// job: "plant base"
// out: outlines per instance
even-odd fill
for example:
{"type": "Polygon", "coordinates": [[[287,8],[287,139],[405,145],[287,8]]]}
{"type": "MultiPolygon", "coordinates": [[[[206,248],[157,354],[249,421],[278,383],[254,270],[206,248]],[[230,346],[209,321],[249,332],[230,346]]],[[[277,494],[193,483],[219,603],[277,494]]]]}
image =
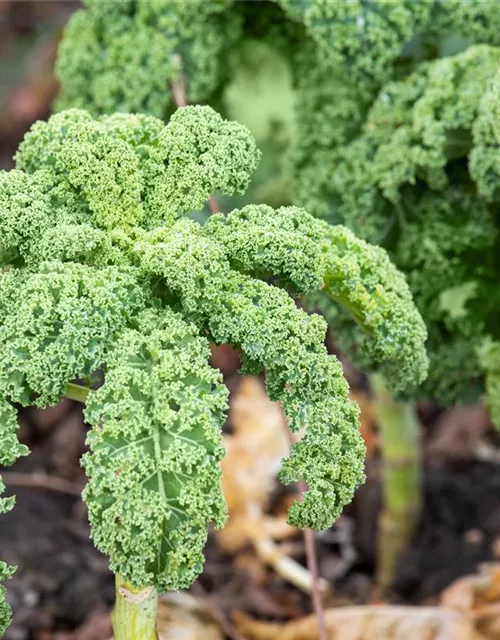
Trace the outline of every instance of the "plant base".
{"type": "Polygon", "coordinates": [[[135,588],[125,582],[121,576],[116,575],[116,601],[112,616],[112,623],[114,635],[114,640],[158,640],[157,625],[158,594],[153,587],[147,587],[135,588]]]}

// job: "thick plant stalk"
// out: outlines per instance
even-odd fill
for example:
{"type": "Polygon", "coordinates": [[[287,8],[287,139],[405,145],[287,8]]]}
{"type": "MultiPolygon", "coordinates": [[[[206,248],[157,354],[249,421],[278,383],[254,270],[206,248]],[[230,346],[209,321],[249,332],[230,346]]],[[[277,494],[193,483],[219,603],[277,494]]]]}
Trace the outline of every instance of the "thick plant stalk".
{"type": "Polygon", "coordinates": [[[65,397],[68,399],[83,403],[84,405],[87,400],[89,392],[89,388],[85,386],[73,383],[67,383],[65,390],[65,397]]]}
{"type": "Polygon", "coordinates": [[[407,547],[418,521],[421,505],[421,470],[420,429],[413,402],[396,402],[386,388],[383,378],[380,374],[372,374],[370,378],[378,424],[380,431],[383,466],[382,471],[382,491],[383,503],[378,522],[377,563],[377,579],[380,586],[386,590],[394,580],[398,560],[407,547]]]}
{"type": "Polygon", "coordinates": [[[114,635],[114,640],[158,640],[157,625],[158,592],[152,587],[136,588],[125,582],[121,576],[116,575],[116,598],[115,605],[112,615],[112,623],[114,635]]]}

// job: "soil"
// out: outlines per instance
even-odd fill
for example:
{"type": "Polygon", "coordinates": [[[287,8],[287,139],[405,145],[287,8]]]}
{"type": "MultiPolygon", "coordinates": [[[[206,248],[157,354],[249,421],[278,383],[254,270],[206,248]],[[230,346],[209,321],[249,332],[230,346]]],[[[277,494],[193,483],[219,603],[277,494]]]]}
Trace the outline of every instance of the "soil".
{"type": "Polygon", "coordinates": [[[20,567],[8,584],[8,597],[15,612],[14,621],[5,636],[6,640],[25,640],[39,636],[42,632],[77,628],[91,612],[100,607],[110,607],[114,598],[113,578],[109,572],[106,558],[94,549],[89,538],[89,528],[79,498],[42,490],[19,488],[16,492],[16,508],[3,518],[0,539],[2,558],[20,567]]]}
{"type": "MultiPolygon", "coordinates": [[[[397,576],[393,586],[395,599],[412,603],[421,603],[440,592],[458,577],[475,572],[478,564],[495,559],[500,541],[500,466],[494,463],[471,460],[464,462],[426,468],[424,474],[424,499],[421,521],[410,547],[401,559],[397,576]]],[[[379,483],[375,479],[359,490],[353,509],[355,516],[355,543],[359,556],[359,565],[353,568],[352,574],[358,570],[371,574],[374,568],[375,548],[374,532],[380,503],[379,483]]]]}

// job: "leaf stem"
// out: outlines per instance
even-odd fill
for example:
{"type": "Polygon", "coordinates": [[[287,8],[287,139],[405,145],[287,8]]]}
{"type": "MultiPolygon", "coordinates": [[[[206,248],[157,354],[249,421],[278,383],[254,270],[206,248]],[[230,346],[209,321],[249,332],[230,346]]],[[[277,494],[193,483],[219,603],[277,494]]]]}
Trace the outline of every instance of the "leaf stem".
{"type": "Polygon", "coordinates": [[[64,394],[66,398],[80,402],[84,404],[86,403],[90,389],[87,387],[73,383],[68,383],[65,388],[65,394],[64,394]]]}
{"type": "Polygon", "coordinates": [[[421,506],[421,472],[420,429],[413,402],[396,402],[387,390],[382,376],[376,372],[370,375],[370,385],[373,391],[376,414],[381,436],[382,464],[382,484],[383,504],[378,524],[377,561],[377,580],[382,589],[387,589],[393,582],[399,559],[407,547],[417,525],[421,506]]]}
{"type": "Polygon", "coordinates": [[[178,78],[172,82],[171,88],[174,102],[178,108],[181,107],[187,106],[186,83],[184,74],[182,70],[182,59],[179,54],[175,54],[174,57],[175,62],[178,63],[181,69],[178,78]]]}
{"type": "Polygon", "coordinates": [[[64,493],[80,497],[84,486],[76,482],[71,482],[58,477],[45,475],[40,473],[30,473],[2,471],[2,478],[7,486],[14,486],[32,488],[64,493]]]}
{"type": "MultiPolygon", "coordinates": [[[[329,637],[326,626],[324,610],[319,587],[319,574],[314,534],[311,529],[304,529],[303,534],[305,546],[307,566],[311,574],[312,586],[312,595],[311,593],[313,608],[316,615],[318,627],[318,636],[319,640],[328,640],[329,637]]],[[[302,486],[299,482],[299,488],[302,492],[306,490],[305,483],[301,483],[305,486],[302,486]]]]}
{"type": "Polygon", "coordinates": [[[124,580],[122,576],[116,574],[116,598],[115,605],[112,615],[112,621],[114,636],[114,640],[158,640],[157,625],[158,594],[153,587],[145,587],[135,588],[124,580]]]}

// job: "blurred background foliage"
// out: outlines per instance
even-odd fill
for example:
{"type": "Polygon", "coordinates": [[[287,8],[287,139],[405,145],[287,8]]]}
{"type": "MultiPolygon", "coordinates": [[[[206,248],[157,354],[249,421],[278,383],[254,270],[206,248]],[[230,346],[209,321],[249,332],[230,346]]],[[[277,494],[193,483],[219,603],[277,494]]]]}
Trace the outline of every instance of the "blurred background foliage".
{"type": "Polygon", "coordinates": [[[0,168],[4,169],[12,167],[12,156],[26,130],[34,120],[45,117],[49,112],[51,103],[57,92],[58,87],[53,71],[58,42],[63,28],[71,14],[81,6],[76,0],[0,0],[0,168]]]}

